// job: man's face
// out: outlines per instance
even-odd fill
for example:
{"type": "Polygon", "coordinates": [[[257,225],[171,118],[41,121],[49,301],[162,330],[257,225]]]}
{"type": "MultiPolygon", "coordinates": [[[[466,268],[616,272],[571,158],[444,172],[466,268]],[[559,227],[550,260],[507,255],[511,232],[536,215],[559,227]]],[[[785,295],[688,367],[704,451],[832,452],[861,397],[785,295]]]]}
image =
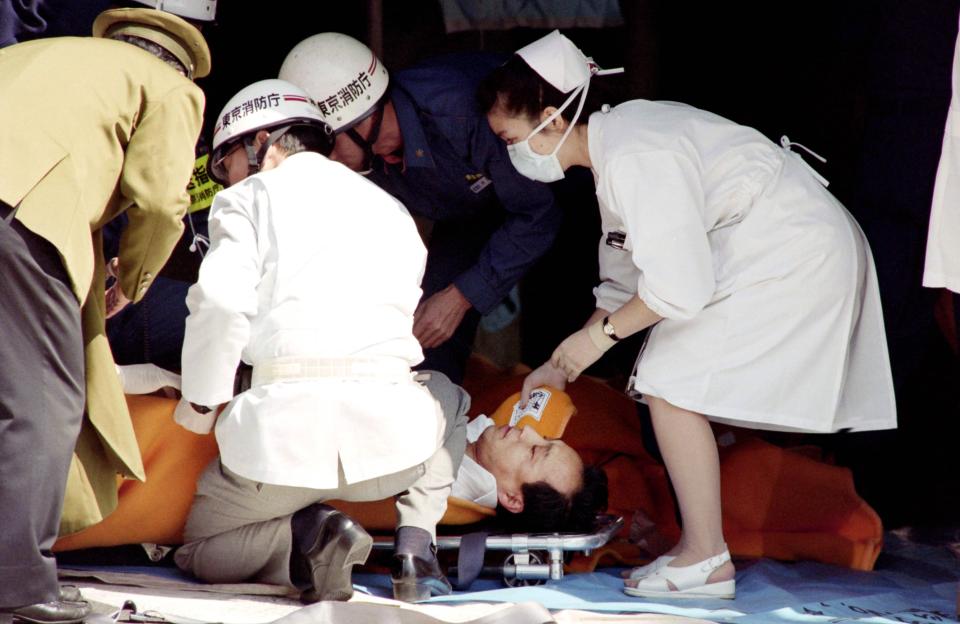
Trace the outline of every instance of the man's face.
{"type": "MultiPolygon", "coordinates": [[[[335,137],[335,143],[329,158],[346,166],[354,171],[359,171],[363,168],[364,153],[360,146],[344,132],[338,132],[335,137]]],[[[360,136],[366,138],[368,135],[373,119],[369,117],[354,127],[360,136]]]]}
{"type": "Polygon", "coordinates": [[[249,176],[249,166],[247,154],[242,141],[238,141],[223,158],[222,165],[226,171],[227,175],[228,186],[231,186],[243,180],[249,176]]]}
{"type": "Polygon", "coordinates": [[[560,440],[545,440],[531,427],[518,428],[509,426],[490,427],[484,430],[475,446],[477,461],[496,478],[501,503],[509,509],[510,505],[504,501],[504,495],[513,495],[521,491],[521,485],[528,483],[545,482],[566,496],[570,496],[581,487],[583,464],[577,452],[560,440]]]}

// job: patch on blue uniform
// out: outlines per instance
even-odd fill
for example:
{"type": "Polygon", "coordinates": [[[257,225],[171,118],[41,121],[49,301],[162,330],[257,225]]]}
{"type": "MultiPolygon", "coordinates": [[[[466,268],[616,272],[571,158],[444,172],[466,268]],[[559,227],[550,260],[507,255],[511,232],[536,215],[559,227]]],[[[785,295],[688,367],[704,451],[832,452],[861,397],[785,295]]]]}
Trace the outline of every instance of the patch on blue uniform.
{"type": "MultiPolygon", "coordinates": [[[[489,178],[482,174],[479,174],[479,178],[474,181],[469,187],[472,192],[476,194],[480,192],[492,183],[492,182],[489,178]]],[[[474,176],[467,176],[468,181],[474,176]]]]}

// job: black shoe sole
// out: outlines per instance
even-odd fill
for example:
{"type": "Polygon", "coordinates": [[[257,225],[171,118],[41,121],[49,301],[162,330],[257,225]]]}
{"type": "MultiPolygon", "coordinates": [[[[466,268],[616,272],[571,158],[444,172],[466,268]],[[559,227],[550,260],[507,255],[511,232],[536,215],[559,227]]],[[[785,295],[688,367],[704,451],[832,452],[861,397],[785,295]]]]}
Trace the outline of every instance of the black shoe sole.
{"type": "Polygon", "coordinates": [[[352,567],[365,562],[372,548],[373,540],[367,532],[343,513],[334,513],[327,520],[319,532],[313,547],[306,556],[310,563],[313,588],[304,592],[301,596],[301,601],[308,603],[323,601],[347,601],[353,596],[352,567]]]}
{"type": "MultiPolygon", "coordinates": [[[[12,623],[40,624],[81,624],[86,618],[86,616],[79,618],[71,618],[56,620],[34,618],[13,614],[12,615],[12,623]]],[[[0,621],[4,621],[1,618],[0,621]]]]}
{"type": "Polygon", "coordinates": [[[430,587],[426,584],[422,583],[397,581],[393,580],[393,595],[394,599],[405,602],[418,602],[431,598],[432,592],[430,587]]]}
{"type": "Polygon", "coordinates": [[[54,602],[28,606],[0,612],[0,624],[80,624],[93,613],[88,602],[84,601],[69,601],[59,600],[54,602]],[[44,610],[40,607],[47,607],[54,604],[65,608],[55,610],[51,609],[44,610]],[[66,615],[72,612],[72,618],[66,615]],[[39,613],[30,613],[39,611],[39,613]]]}
{"type": "Polygon", "coordinates": [[[87,618],[56,620],[45,620],[29,618],[18,616],[13,616],[12,621],[14,623],[39,624],[80,624],[87,618]]]}
{"type": "Polygon", "coordinates": [[[426,600],[433,596],[444,595],[448,595],[452,592],[450,586],[439,579],[433,578],[423,578],[416,580],[404,580],[392,579],[394,599],[406,602],[416,602],[426,600]]]}

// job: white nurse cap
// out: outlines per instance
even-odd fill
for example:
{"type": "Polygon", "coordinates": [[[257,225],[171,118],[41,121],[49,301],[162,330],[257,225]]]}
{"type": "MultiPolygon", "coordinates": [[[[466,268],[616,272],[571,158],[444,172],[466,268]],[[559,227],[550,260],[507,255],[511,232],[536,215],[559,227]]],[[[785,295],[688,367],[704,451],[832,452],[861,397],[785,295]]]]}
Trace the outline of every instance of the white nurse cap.
{"type": "Polygon", "coordinates": [[[549,34],[518,50],[517,54],[546,81],[563,93],[567,93],[585,84],[594,73],[600,75],[624,72],[623,68],[602,70],[564,35],[557,29],[549,34]]]}

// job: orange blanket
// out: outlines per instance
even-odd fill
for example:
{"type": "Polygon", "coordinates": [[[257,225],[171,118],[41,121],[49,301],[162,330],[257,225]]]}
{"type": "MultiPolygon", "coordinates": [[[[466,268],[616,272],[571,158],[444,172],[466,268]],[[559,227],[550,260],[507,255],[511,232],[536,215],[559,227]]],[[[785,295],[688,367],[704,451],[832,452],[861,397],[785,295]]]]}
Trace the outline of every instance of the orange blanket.
{"type": "MultiPolygon", "coordinates": [[[[861,570],[872,570],[882,547],[882,523],[873,509],[856,494],[850,470],[821,462],[799,453],[778,447],[738,430],[740,441],[720,450],[724,533],[732,555],[744,557],[769,557],[784,560],[813,560],[861,570]]],[[[658,555],[674,544],[680,532],[675,513],[675,504],[665,469],[644,450],[635,401],[599,380],[583,376],[566,388],[578,412],[567,426],[563,439],[579,451],[585,462],[602,465],[609,477],[609,512],[626,517],[627,523],[622,534],[607,548],[574,562],[574,569],[592,569],[600,560],[634,565],[658,555]]],[[[520,389],[526,370],[500,371],[483,361],[473,358],[464,385],[473,398],[473,413],[490,413],[501,399],[520,389]]]]}
{"type": "Polygon", "coordinates": [[[60,538],[54,545],[54,552],[94,547],[141,543],[182,544],[182,531],[195,491],[196,481],[203,469],[219,453],[213,434],[197,435],[177,425],[173,419],[173,411],[177,404],[177,400],[150,396],[127,396],[127,401],[145,467],[146,481],[124,480],[119,483],[119,501],[116,510],[102,521],[79,532],[60,538]]]}
{"type": "MultiPolygon", "coordinates": [[[[808,559],[864,570],[871,569],[881,548],[882,527],[879,518],[854,490],[850,472],[754,439],[738,443],[721,451],[725,535],[734,556],[765,556],[788,560],[808,559]]],[[[578,412],[569,422],[563,436],[588,462],[603,465],[610,482],[610,512],[625,516],[629,522],[622,535],[608,548],[576,562],[574,568],[590,569],[602,558],[634,564],[667,549],[680,535],[665,469],[644,451],[634,403],[623,394],[594,379],[582,378],[566,388],[578,412]]],[[[182,539],[182,528],[193,497],[197,476],[218,453],[213,435],[199,436],[180,428],[172,419],[175,400],[148,396],[129,396],[128,400],[147,475],[147,482],[124,481],[119,484],[119,505],[115,512],[100,523],[75,534],[61,537],[53,548],[58,551],[136,543],[178,544],[182,539]]],[[[466,387],[473,397],[473,414],[492,414],[504,399],[520,389],[522,374],[504,373],[475,361],[469,370],[466,387]]]]}

